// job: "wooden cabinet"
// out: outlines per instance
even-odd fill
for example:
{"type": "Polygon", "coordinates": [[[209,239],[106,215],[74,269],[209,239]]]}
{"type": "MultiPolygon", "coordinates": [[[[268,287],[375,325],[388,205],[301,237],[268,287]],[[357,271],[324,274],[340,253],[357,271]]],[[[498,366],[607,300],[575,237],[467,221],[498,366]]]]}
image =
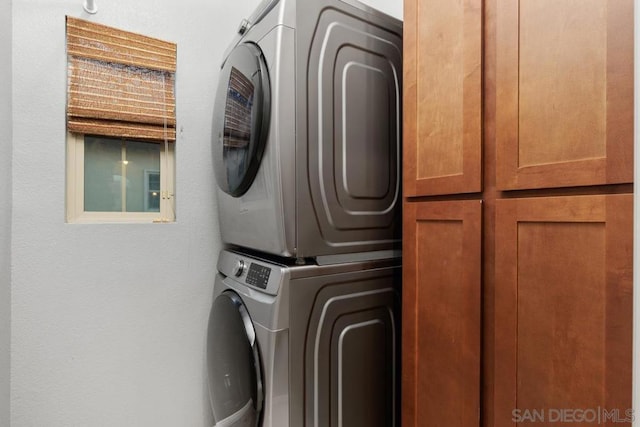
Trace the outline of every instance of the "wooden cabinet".
{"type": "Polygon", "coordinates": [[[481,200],[464,201],[412,203],[405,205],[404,228],[403,293],[403,416],[402,425],[424,427],[445,425],[455,427],[478,425],[480,402],[479,389],[480,385],[481,289],[481,200]]]}
{"type": "Polygon", "coordinates": [[[496,29],[496,92],[497,183],[500,190],[580,186],[633,182],[633,0],[606,1],[602,0],[561,1],[555,0],[497,0],[496,29]]]}
{"type": "Polygon", "coordinates": [[[618,410],[622,420],[631,405],[633,122],[633,0],[405,0],[404,43],[404,90],[403,393],[403,426],[515,427],[514,411],[561,409],[618,410]]]}
{"type": "MultiPolygon", "coordinates": [[[[476,200],[415,202],[405,198],[403,214],[404,222],[403,265],[403,374],[402,425],[406,427],[428,427],[445,425],[455,427],[478,426],[480,414],[482,201],[476,200]]],[[[482,0],[405,0],[403,83],[404,87],[403,124],[404,140],[403,171],[404,197],[475,193],[482,190],[482,0]]]]}
{"type": "Polygon", "coordinates": [[[404,191],[406,196],[418,196],[477,192],[481,190],[481,144],[482,138],[481,129],[482,107],[481,92],[482,78],[482,0],[453,1],[449,0],[405,0],[404,46],[404,121],[403,129],[405,140],[414,141],[404,146],[404,191]]]}
{"type": "Polygon", "coordinates": [[[622,420],[627,409],[631,408],[632,301],[633,195],[627,194],[498,200],[496,214],[496,279],[495,426],[513,426],[514,409],[521,412],[546,409],[594,409],[618,410],[622,420]]]}

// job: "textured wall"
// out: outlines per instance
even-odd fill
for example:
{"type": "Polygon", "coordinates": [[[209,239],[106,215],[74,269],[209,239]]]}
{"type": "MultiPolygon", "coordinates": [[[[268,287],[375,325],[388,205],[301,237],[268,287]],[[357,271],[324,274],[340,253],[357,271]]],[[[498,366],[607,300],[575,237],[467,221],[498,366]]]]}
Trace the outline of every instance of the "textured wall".
{"type": "Polygon", "coordinates": [[[11,297],[11,195],[11,149],[12,145],[11,124],[11,1],[0,1],[0,128],[5,132],[0,139],[0,281],[0,427],[9,426],[10,402],[9,398],[10,386],[10,329],[11,297]]]}
{"type": "MultiPolygon", "coordinates": [[[[97,0],[99,12],[91,17],[82,10],[83,0],[13,0],[13,179],[12,374],[11,393],[12,427],[124,426],[210,426],[210,414],[205,385],[205,333],[219,244],[210,143],[211,119],[215,86],[221,57],[238,23],[250,7],[249,1],[194,0],[172,1],[136,0],[97,0]],[[177,98],[177,222],[173,224],[117,225],[89,225],[65,224],[65,117],[66,83],[65,14],[178,43],[177,98]]],[[[5,61],[6,2],[0,2],[2,53],[0,84],[4,85],[5,61]]],[[[5,145],[3,137],[0,191],[6,197],[5,145]]],[[[6,295],[0,295],[0,313],[5,313],[6,295]]],[[[0,376],[5,372],[4,358],[0,358],[0,376]]],[[[7,229],[3,215],[0,232],[7,229]]],[[[7,259],[3,242],[0,255],[7,259]]],[[[6,288],[3,263],[2,289],[6,288]]],[[[2,334],[0,349],[6,349],[2,334]]],[[[5,120],[4,103],[0,120],[5,120]]],[[[5,413],[2,399],[0,415],[5,413]]]]}

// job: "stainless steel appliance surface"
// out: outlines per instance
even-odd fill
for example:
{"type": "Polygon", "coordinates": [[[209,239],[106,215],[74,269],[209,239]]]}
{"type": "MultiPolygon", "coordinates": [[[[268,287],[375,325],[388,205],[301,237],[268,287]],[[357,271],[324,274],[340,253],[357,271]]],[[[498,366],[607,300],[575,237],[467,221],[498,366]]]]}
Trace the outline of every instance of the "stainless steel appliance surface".
{"type": "Polygon", "coordinates": [[[214,108],[212,148],[216,177],[221,237],[226,243],[286,257],[306,257],[387,250],[399,245],[401,230],[401,178],[399,165],[401,144],[402,23],[355,0],[264,0],[251,17],[243,21],[222,62],[214,108]]]}
{"type": "Polygon", "coordinates": [[[338,426],[361,427],[387,427],[399,425],[397,402],[398,382],[399,306],[400,259],[392,259],[321,266],[314,265],[298,266],[225,250],[220,253],[207,339],[207,363],[209,392],[215,427],[321,427],[338,426]]]}

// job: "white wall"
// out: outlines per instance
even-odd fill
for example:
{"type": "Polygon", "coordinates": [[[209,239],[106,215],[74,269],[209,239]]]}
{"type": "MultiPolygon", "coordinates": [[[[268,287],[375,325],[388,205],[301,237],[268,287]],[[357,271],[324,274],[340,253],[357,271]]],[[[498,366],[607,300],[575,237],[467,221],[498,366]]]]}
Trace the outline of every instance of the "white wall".
{"type": "Polygon", "coordinates": [[[403,0],[360,0],[361,2],[390,15],[398,19],[403,20],[403,0]]]}
{"type": "Polygon", "coordinates": [[[10,243],[11,239],[11,149],[12,143],[11,128],[11,1],[0,1],[0,65],[0,129],[3,129],[4,134],[0,140],[0,281],[0,427],[9,426],[10,404],[10,357],[11,271],[10,243]]]}
{"type": "MultiPolygon", "coordinates": [[[[93,17],[82,11],[83,0],[13,0],[13,137],[12,334],[11,427],[126,426],[210,426],[210,416],[205,383],[205,334],[219,245],[210,144],[211,119],[215,86],[223,51],[248,7],[249,1],[203,0],[164,1],[144,0],[97,0],[99,11],[93,17]],[[177,223],[171,224],[123,225],[87,225],[65,224],[65,116],[66,82],[65,14],[176,42],[178,46],[177,97],[177,223]]],[[[7,29],[5,0],[0,11],[2,32],[7,29]]],[[[0,195],[7,194],[3,159],[0,195]]],[[[0,313],[5,313],[6,290],[0,296],[0,313]]],[[[4,358],[0,358],[0,376],[5,372],[4,358]]],[[[0,232],[6,231],[5,218],[0,219],[0,232]]],[[[0,159],[6,158],[7,150],[3,144],[0,159]]],[[[0,335],[0,348],[5,349],[5,338],[0,335]]],[[[2,66],[0,82],[7,72],[2,66]]],[[[0,400],[0,415],[6,411],[0,400]]],[[[0,256],[7,259],[3,245],[0,256]]],[[[3,268],[2,283],[7,279],[3,268]]]]}

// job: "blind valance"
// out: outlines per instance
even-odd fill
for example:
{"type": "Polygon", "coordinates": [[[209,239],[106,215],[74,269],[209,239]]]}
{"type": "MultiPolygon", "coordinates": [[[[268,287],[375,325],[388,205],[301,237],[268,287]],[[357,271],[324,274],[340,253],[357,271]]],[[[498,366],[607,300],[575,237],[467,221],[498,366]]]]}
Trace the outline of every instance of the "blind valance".
{"type": "Polygon", "coordinates": [[[67,126],[69,131],[81,133],[159,141],[175,141],[176,116],[175,111],[175,78],[177,51],[176,44],[120,30],[67,16],[68,93],[67,126]]]}

